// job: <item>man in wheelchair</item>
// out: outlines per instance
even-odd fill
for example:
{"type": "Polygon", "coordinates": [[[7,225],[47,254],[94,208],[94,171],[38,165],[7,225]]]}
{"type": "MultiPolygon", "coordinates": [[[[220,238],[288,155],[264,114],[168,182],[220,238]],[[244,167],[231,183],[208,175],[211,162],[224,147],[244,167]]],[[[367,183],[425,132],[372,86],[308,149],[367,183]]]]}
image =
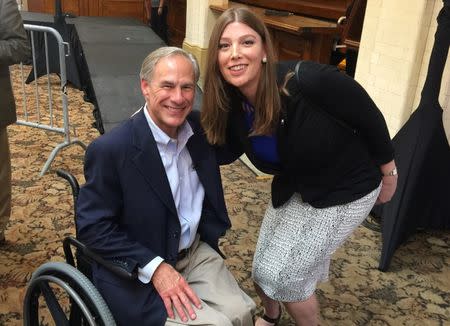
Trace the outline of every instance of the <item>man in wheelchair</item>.
{"type": "Polygon", "coordinates": [[[143,108],[115,129],[97,139],[88,147],[85,159],[85,184],[80,190],[76,206],[78,238],[102,257],[130,271],[137,271],[138,279],[126,281],[95,263],[92,270],[93,282],[106,301],[118,325],[251,325],[255,304],[241,289],[225,265],[217,241],[230,226],[224,200],[219,170],[214,151],[207,143],[200,126],[198,112],[192,112],[196,85],[199,75],[198,64],[192,55],[179,48],[162,47],[146,56],[140,72],[141,89],[146,102],[143,108]]]}

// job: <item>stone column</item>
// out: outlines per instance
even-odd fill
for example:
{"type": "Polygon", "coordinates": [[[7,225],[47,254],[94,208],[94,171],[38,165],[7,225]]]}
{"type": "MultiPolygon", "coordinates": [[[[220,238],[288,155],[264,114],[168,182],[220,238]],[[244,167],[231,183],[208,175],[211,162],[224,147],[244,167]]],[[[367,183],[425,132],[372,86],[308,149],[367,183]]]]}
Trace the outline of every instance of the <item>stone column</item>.
{"type": "Polygon", "coordinates": [[[442,4],[442,0],[368,0],[365,17],[355,77],[365,88],[383,112],[392,136],[397,132],[408,118],[414,108],[414,101],[419,87],[418,82],[424,60],[424,55],[432,19],[435,2],[442,4]]]}
{"type": "Polygon", "coordinates": [[[183,44],[183,48],[195,55],[199,63],[201,71],[200,82],[201,87],[203,84],[203,77],[205,69],[206,60],[206,56],[210,34],[217,15],[212,13],[208,6],[213,3],[218,4],[227,4],[229,0],[187,0],[186,27],[186,35],[183,44]]]}

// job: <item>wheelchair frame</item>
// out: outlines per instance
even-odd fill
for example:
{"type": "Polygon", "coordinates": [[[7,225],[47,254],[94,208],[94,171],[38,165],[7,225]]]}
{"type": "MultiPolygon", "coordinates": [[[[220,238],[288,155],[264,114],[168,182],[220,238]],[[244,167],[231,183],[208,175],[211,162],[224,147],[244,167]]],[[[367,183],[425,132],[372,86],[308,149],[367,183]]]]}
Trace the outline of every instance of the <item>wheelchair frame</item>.
{"type": "Polygon", "coordinates": [[[49,262],[40,266],[33,274],[26,293],[24,301],[24,314],[23,312],[24,325],[40,325],[39,318],[39,297],[42,295],[44,299],[56,325],[88,325],[92,326],[99,325],[112,326],[116,325],[113,317],[103,298],[87,277],[74,267],[66,263],[60,262],[49,262]],[[70,317],[68,320],[66,315],[58,300],[56,295],[50,284],[53,284],[64,290],[69,297],[71,305],[70,317]]]}
{"type": "MultiPolygon", "coordinates": [[[[119,266],[107,261],[92,251],[76,238],[70,236],[63,239],[63,247],[66,263],[60,262],[49,262],[42,265],[34,272],[28,286],[24,301],[23,317],[25,326],[40,326],[39,315],[39,296],[43,297],[56,325],[91,325],[116,326],[115,321],[106,303],[91,281],[91,263],[96,262],[122,278],[129,279],[137,279],[137,273],[128,271],[119,266]],[[60,288],[69,296],[70,303],[68,319],[59,302],[51,284],[60,288]],[[71,248],[75,246],[75,257],[71,248]]],[[[76,203],[80,187],[76,178],[70,173],[59,168],[56,172],[58,176],[67,180],[71,187],[74,203],[74,221],[76,218],[76,203]]],[[[76,237],[78,233],[76,229],[76,237]]]]}

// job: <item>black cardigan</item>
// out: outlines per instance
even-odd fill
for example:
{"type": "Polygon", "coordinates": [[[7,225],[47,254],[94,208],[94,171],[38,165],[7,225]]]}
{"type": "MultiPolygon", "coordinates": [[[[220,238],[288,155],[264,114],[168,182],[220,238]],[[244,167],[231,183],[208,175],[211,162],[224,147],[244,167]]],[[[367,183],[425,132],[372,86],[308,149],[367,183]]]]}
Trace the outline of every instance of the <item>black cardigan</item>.
{"type": "MultiPolygon", "coordinates": [[[[227,125],[226,148],[236,156],[245,153],[253,164],[261,171],[275,175],[272,184],[272,203],[275,208],[281,206],[296,192],[301,194],[303,201],[319,208],[348,203],[360,198],[372,191],[380,184],[381,174],[379,166],[393,160],[393,148],[385,121],[381,113],[364,89],[355,81],[332,66],[305,61],[299,68],[299,83],[294,77],[290,79],[287,85],[290,95],[281,97],[283,111],[276,131],[278,150],[281,162],[281,170],[275,166],[260,160],[255,156],[249,139],[242,108],[242,98],[235,90],[231,97],[231,108],[227,125]]],[[[295,62],[285,62],[278,65],[278,82],[282,83],[287,72],[294,70],[295,62]]]]}

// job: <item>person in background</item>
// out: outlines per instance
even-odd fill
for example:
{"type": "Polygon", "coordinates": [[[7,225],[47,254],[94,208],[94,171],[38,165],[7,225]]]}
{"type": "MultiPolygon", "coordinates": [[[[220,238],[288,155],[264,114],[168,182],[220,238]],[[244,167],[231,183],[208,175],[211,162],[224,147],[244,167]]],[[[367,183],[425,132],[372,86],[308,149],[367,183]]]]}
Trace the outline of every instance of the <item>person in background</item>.
{"type": "Polygon", "coordinates": [[[355,228],[365,219],[376,202],[382,203],[390,200],[396,188],[397,176],[393,148],[385,121],[381,113],[364,89],[350,77],[338,71],[336,67],[312,62],[276,62],[270,35],[262,20],[248,9],[239,7],[226,10],[217,20],[210,37],[201,114],[201,121],[209,143],[215,145],[220,163],[229,163],[244,153],[259,170],[273,175],[271,200],[262,223],[254,257],[252,272],[256,290],[264,307],[264,315],[256,320],[256,325],[276,325],[280,319],[283,304],[297,325],[319,325],[319,308],[315,293],[317,283],[327,280],[331,255],[350,235],[355,228]]]}
{"type": "Polygon", "coordinates": [[[97,265],[93,265],[93,281],[105,299],[118,325],[189,325],[246,326],[253,325],[252,321],[255,304],[239,287],[236,281],[225,265],[217,241],[231,225],[226,210],[219,169],[214,150],[207,142],[200,125],[198,112],[192,112],[196,84],[199,77],[198,63],[192,55],[177,47],[162,47],[147,55],[140,72],[141,88],[146,104],[129,119],[113,130],[92,142],[87,149],[84,166],[86,183],[80,190],[77,202],[77,222],[78,238],[102,257],[138,274],[138,280],[121,279],[97,265]]]}
{"type": "MultiPolygon", "coordinates": [[[[358,50],[350,47],[345,46],[345,49],[336,48],[331,54],[330,60],[330,64],[334,65],[339,67],[341,62],[345,59],[345,73],[350,76],[354,78],[355,74],[358,54],[358,50]]],[[[342,25],[340,30],[345,30],[345,24],[349,24],[349,21],[355,1],[353,0],[347,7],[345,14],[346,15],[341,17],[337,20],[338,25],[342,25]]],[[[343,35],[341,35],[341,38],[336,39],[336,43],[342,43],[346,40],[342,39],[343,35]]],[[[362,30],[362,25],[360,27],[362,30]]],[[[361,29],[359,32],[361,33],[361,29]]]]}
{"type": "Polygon", "coordinates": [[[165,0],[145,0],[145,5],[146,11],[150,21],[150,26],[157,35],[168,45],[168,32],[167,19],[168,7],[165,2],[165,0]]]}
{"type": "Polygon", "coordinates": [[[11,209],[11,162],[7,131],[7,126],[16,122],[16,108],[10,79],[9,66],[27,60],[31,54],[31,50],[27,36],[16,0],[0,0],[0,244],[5,242],[5,237],[4,232],[10,219],[11,209]]]}

